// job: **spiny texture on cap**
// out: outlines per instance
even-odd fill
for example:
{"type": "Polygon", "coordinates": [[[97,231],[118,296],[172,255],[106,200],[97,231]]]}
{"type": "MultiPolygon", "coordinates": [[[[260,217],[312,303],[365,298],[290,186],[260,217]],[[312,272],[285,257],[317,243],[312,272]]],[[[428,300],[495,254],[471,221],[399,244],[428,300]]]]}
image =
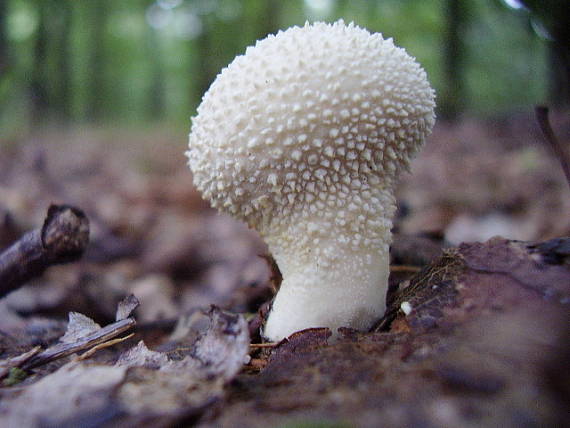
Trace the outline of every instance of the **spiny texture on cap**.
{"type": "Polygon", "coordinates": [[[340,21],[333,24],[318,23],[292,28],[257,42],[220,73],[204,97],[193,120],[188,155],[196,186],[215,207],[245,221],[264,236],[285,278],[268,321],[266,335],[275,338],[307,327],[348,325],[365,329],[383,310],[391,220],[395,207],[392,186],[399,172],[408,168],[411,157],[419,148],[434,124],[434,93],[422,68],[402,49],[394,46],[392,40],[340,21]],[[315,312],[312,304],[339,304],[338,299],[357,300],[357,311],[350,305],[331,311],[331,315],[302,315],[301,311],[315,312]],[[282,324],[271,319],[286,318],[291,328],[271,330],[271,324],[282,324]],[[322,302],[311,302],[316,296],[307,292],[312,286],[322,302]],[[297,300],[295,309],[286,303],[288,298],[297,300]]]}

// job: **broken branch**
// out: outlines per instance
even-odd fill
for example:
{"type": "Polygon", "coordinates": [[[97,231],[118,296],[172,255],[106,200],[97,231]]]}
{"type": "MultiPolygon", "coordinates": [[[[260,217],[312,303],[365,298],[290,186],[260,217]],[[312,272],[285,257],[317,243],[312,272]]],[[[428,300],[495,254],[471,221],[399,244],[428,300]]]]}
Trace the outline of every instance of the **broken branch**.
{"type": "Polygon", "coordinates": [[[29,351],[5,361],[3,364],[0,364],[0,380],[7,376],[12,368],[18,368],[41,351],[41,346],[36,346],[29,351]]]}
{"type": "Polygon", "coordinates": [[[112,339],[133,327],[136,323],[135,319],[130,317],[106,326],[72,343],[59,343],[49,348],[27,361],[21,368],[25,371],[84,350],[90,349],[112,339]]]}
{"type": "Polygon", "coordinates": [[[547,106],[535,106],[535,112],[538,123],[546,141],[549,145],[560,162],[569,186],[570,186],[570,155],[564,146],[560,142],[553,131],[548,118],[549,110],[547,106]]]}
{"type": "Polygon", "coordinates": [[[48,210],[46,218],[42,227],[27,233],[11,246],[0,254],[0,298],[17,289],[31,279],[40,275],[51,265],[66,263],[79,259],[87,246],[89,238],[89,222],[82,210],[66,205],[51,205],[48,210]]]}

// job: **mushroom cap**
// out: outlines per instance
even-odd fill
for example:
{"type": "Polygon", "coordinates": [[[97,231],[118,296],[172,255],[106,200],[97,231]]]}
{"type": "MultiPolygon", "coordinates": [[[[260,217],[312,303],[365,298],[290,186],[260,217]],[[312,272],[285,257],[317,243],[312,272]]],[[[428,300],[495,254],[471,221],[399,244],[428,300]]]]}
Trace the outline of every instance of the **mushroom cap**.
{"type": "Polygon", "coordinates": [[[347,188],[356,189],[363,184],[390,189],[400,170],[408,168],[411,157],[422,144],[435,122],[435,96],[420,65],[402,49],[395,46],[392,40],[354,25],[339,21],[332,24],[319,22],[289,29],[261,40],[221,71],[203,98],[192,124],[187,155],[196,186],[213,206],[244,221],[265,235],[269,225],[322,200],[322,193],[341,199],[347,188]]]}

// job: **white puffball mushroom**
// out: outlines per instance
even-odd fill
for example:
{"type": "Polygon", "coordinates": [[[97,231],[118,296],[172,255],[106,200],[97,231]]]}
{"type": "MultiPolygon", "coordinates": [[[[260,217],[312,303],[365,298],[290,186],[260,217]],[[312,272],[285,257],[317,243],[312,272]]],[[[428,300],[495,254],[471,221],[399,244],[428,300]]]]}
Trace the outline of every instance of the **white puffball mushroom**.
{"type": "Polygon", "coordinates": [[[259,41],[222,70],[204,96],[192,124],[187,155],[196,186],[214,207],[246,222],[265,239],[283,275],[283,281],[273,303],[264,331],[266,338],[277,341],[301,329],[316,327],[367,329],[383,315],[388,281],[392,218],[395,210],[394,184],[401,170],[405,170],[434,125],[434,94],[420,65],[393,41],[354,25],[339,21],[333,24],[317,23],[288,29],[259,41]]]}

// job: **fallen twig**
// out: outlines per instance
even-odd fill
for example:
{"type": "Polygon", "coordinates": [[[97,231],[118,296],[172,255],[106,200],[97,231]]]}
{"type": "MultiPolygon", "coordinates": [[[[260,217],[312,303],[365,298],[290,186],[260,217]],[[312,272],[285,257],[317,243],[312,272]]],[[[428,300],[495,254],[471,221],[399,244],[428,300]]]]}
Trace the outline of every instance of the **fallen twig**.
{"type": "Polygon", "coordinates": [[[536,118],[547,143],[548,143],[561,164],[569,186],[570,186],[570,155],[565,147],[560,142],[557,138],[552,129],[548,117],[549,109],[545,106],[536,106],[535,109],[536,118]]]}
{"type": "Polygon", "coordinates": [[[11,369],[19,367],[27,361],[36,355],[41,351],[41,346],[36,346],[29,351],[3,362],[0,366],[0,379],[2,379],[9,374],[11,369]]]}
{"type": "Polygon", "coordinates": [[[80,258],[88,244],[89,236],[89,222],[82,210],[66,205],[51,205],[48,210],[46,218],[42,227],[27,233],[11,246],[0,254],[0,298],[21,286],[29,280],[40,275],[51,265],[71,262],[80,258]]]}
{"type": "Polygon", "coordinates": [[[59,343],[49,348],[32,358],[22,365],[22,370],[28,370],[46,364],[50,362],[84,350],[90,349],[112,339],[133,327],[136,323],[135,319],[130,317],[106,326],[72,343],[59,343]]]}

